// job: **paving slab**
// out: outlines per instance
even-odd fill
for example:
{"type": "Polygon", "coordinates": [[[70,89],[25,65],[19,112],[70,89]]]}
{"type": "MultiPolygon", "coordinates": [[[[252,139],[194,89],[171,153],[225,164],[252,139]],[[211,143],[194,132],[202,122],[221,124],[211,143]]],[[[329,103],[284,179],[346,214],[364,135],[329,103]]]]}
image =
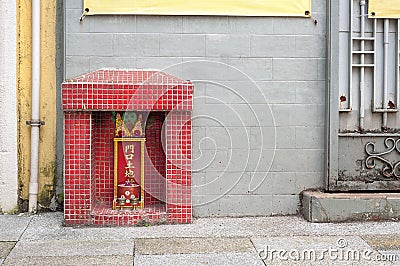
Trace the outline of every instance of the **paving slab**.
{"type": "Polygon", "coordinates": [[[400,230],[400,223],[396,222],[369,222],[333,223],[309,223],[299,216],[259,217],[229,218],[208,218],[194,219],[193,224],[164,225],[145,227],[104,227],[100,228],[96,227],[63,227],[63,213],[45,213],[35,216],[22,236],[20,240],[27,241],[62,240],[72,240],[76,239],[85,240],[116,240],[114,241],[136,238],[167,238],[172,236],[187,237],[241,237],[264,236],[285,236],[308,235],[312,236],[327,235],[372,235],[376,234],[387,235],[397,234],[400,230]]]}
{"type": "Polygon", "coordinates": [[[64,256],[56,257],[58,256],[46,257],[28,257],[8,258],[3,262],[3,266],[19,265],[41,266],[45,265],[60,266],[71,266],[102,265],[106,265],[133,266],[133,256],[129,256],[125,255],[123,256],[119,255],[117,256],[64,256]]]}
{"type": "Polygon", "coordinates": [[[400,265],[400,250],[387,250],[383,251],[379,251],[380,254],[382,254],[381,260],[389,262],[391,262],[395,265],[400,265]]]}
{"type": "Polygon", "coordinates": [[[189,265],[193,266],[216,265],[235,265],[258,266],[264,266],[264,264],[260,258],[258,257],[256,253],[229,253],[207,254],[178,254],[156,255],[141,255],[135,256],[134,263],[135,266],[161,266],[170,265],[181,266],[179,265],[185,266],[189,265]]]}
{"type": "Polygon", "coordinates": [[[23,233],[29,224],[32,218],[32,216],[28,216],[8,215],[0,215],[0,241],[18,241],[23,233]]]}
{"type": "Polygon", "coordinates": [[[6,258],[13,248],[15,246],[16,242],[0,242],[0,260],[6,258]]]}
{"type": "Polygon", "coordinates": [[[362,236],[363,239],[373,248],[377,250],[400,250],[400,234],[396,235],[380,235],[366,236],[362,236]]]}
{"type": "Polygon", "coordinates": [[[253,246],[249,238],[158,238],[154,239],[139,239],[135,241],[135,254],[150,255],[173,254],[207,253],[234,252],[250,252],[255,251],[253,246]]]}
{"type": "Polygon", "coordinates": [[[389,265],[379,260],[380,256],[379,252],[371,248],[361,237],[355,236],[304,236],[286,237],[264,237],[260,238],[254,237],[252,241],[259,255],[267,265],[273,264],[274,265],[338,265],[389,265]]]}
{"type": "Polygon", "coordinates": [[[18,242],[8,256],[10,258],[19,258],[33,256],[31,255],[44,257],[59,256],[104,256],[125,255],[129,255],[133,256],[134,244],[133,240],[129,241],[81,241],[78,239],[74,241],[49,241],[27,242],[22,241],[18,242]]]}

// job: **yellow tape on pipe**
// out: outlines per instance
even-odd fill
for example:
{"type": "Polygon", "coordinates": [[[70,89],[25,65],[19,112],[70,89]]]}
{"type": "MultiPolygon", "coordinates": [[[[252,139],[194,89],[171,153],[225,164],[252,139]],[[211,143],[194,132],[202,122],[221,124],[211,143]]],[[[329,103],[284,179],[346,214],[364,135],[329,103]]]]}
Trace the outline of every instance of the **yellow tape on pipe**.
{"type": "Polygon", "coordinates": [[[220,0],[84,0],[84,7],[87,15],[106,14],[132,14],[155,15],[210,15],[255,16],[296,16],[309,17],[311,14],[311,0],[220,0]]]}

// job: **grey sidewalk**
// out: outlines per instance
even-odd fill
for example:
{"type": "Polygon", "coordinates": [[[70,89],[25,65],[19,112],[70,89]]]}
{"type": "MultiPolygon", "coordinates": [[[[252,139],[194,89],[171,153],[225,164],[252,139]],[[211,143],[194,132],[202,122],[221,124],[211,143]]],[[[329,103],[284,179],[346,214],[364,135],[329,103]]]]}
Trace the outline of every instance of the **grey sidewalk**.
{"type": "Polygon", "coordinates": [[[94,227],[62,227],[63,213],[46,213],[33,216],[22,216],[0,215],[0,262],[4,265],[272,265],[400,265],[400,222],[373,222],[330,224],[313,224],[295,216],[281,217],[217,218],[197,219],[190,225],[166,225],[143,227],[98,228],[94,227]]]}

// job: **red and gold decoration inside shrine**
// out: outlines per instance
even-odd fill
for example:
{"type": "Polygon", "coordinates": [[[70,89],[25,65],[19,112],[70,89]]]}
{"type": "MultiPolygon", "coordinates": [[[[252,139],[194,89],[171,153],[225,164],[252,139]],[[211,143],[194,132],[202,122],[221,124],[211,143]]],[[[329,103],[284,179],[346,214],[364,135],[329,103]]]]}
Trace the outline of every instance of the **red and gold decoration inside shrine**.
{"type": "Polygon", "coordinates": [[[146,141],[143,128],[143,114],[132,112],[126,112],[123,119],[120,112],[115,114],[115,127],[114,150],[114,190],[113,209],[129,209],[144,208],[144,155],[145,141],[146,141]]]}
{"type": "Polygon", "coordinates": [[[62,106],[64,114],[64,216],[66,225],[100,225],[129,226],[144,221],[150,222],[165,221],[169,223],[187,223],[192,221],[191,179],[191,118],[193,87],[191,82],[157,70],[113,69],[98,69],[62,83],[62,106]]]}

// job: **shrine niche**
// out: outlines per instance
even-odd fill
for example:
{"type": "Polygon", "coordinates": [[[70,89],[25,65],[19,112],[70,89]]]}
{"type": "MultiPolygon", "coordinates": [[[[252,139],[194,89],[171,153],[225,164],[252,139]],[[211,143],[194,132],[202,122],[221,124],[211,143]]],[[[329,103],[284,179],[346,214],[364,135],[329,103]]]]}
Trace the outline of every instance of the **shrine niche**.
{"type": "Polygon", "coordinates": [[[62,106],[64,113],[64,154],[65,158],[64,175],[65,198],[64,203],[64,216],[66,225],[107,225],[126,226],[133,225],[141,221],[151,222],[189,223],[192,219],[191,178],[191,116],[193,87],[190,81],[186,81],[156,70],[133,70],[101,69],[67,81],[62,84],[62,106]]]}

